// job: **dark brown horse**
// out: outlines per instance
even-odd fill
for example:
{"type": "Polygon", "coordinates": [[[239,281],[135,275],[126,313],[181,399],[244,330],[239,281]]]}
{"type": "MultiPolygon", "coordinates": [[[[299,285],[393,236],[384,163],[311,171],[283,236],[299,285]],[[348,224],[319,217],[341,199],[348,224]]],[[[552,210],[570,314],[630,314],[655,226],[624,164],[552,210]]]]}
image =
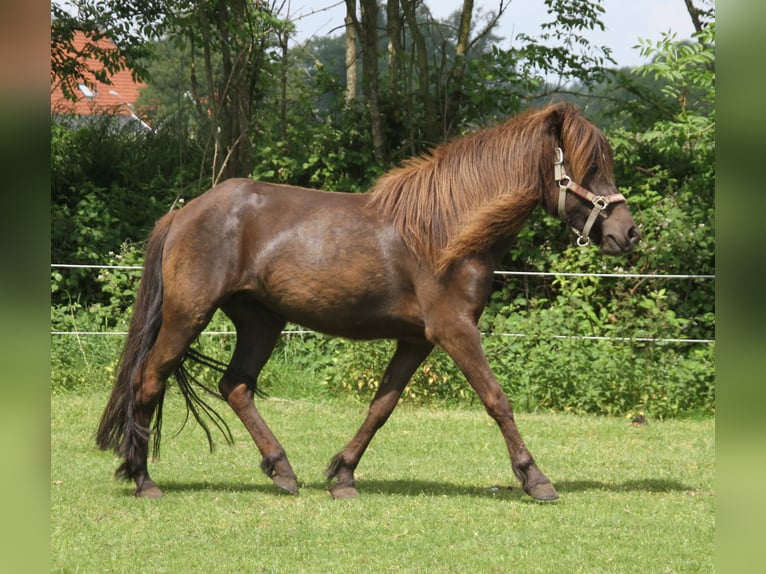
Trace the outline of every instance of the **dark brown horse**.
{"type": "Polygon", "coordinates": [[[391,338],[398,344],[359,431],[329,465],[327,477],[335,480],[330,493],[337,498],[356,497],[354,471],[375,433],[387,421],[411,376],[437,344],[451,356],[500,428],[507,445],[513,470],[528,495],[541,500],[557,499],[558,493],[536,464],[517,430],[511,405],[491,371],[481,345],[477,322],[489,298],[494,266],[537,204],[579,231],[581,244],[593,239],[607,254],[629,252],[641,236],[613,180],[610,148],[602,132],[567,103],[525,113],[495,127],[457,139],[382,176],[368,194],[332,193],[242,179],[227,180],[159,220],[148,242],[142,278],[116,382],[96,433],[101,449],[113,449],[124,460],[116,475],[136,481],[136,496],[157,497],[163,493],[150,478],[147,467],[150,434],[158,441],[166,380],[174,373],[192,414],[202,423],[202,411],[221,427],[222,422],[191,385],[184,359],[196,359],[217,365],[189,348],[219,307],[232,320],[237,332],[236,348],[217,388],[245,425],[262,455],[261,468],[280,489],[297,494],[297,480],[286,453],[255,407],[256,380],[288,320],[325,333],[355,339],[391,338]]]}

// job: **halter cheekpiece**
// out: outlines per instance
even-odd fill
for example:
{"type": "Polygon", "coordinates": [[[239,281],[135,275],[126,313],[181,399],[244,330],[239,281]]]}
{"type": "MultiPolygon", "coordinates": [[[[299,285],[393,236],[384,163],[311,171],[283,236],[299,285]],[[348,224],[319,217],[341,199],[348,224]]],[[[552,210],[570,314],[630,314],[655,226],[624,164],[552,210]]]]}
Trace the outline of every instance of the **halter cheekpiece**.
{"type": "Polygon", "coordinates": [[[573,181],[567,174],[564,167],[564,156],[561,147],[555,147],[556,159],[554,165],[555,180],[559,186],[558,207],[558,215],[561,220],[566,222],[565,205],[567,191],[570,191],[579,197],[593,204],[593,207],[582,230],[573,229],[577,237],[577,245],[583,247],[590,244],[589,234],[598,216],[607,217],[605,210],[611,204],[627,201],[621,193],[611,194],[607,196],[594,194],[586,188],[573,181]]]}

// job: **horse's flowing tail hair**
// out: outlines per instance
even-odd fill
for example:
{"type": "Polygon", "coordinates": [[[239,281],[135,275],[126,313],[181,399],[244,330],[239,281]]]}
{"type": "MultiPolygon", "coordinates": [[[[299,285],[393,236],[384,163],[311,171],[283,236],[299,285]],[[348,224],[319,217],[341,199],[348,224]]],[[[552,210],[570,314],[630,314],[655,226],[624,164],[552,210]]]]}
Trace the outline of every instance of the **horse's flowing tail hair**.
{"type": "MultiPolygon", "coordinates": [[[[133,478],[131,462],[143,458],[149,435],[154,434],[153,452],[156,457],[159,453],[165,386],[160,390],[153,428],[144,427],[135,421],[136,394],[140,386],[144,367],[157,338],[162,322],[163,295],[162,254],[173,219],[177,212],[172,211],[158,221],[149,238],[145,250],[144,267],[126,340],[119,362],[119,367],[111,394],[99,423],[96,434],[96,443],[103,450],[112,449],[126,461],[117,470],[117,476],[124,478],[133,478]]],[[[209,388],[195,378],[184,364],[186,359],[191,359],[221,372],[225,371],[226,365],[189,348],[174,373],[187,407],[187,420],[189,411],[205,430],[211,449],[213,445],[210,430],[201,416],[202,412],[213,421],[229,442],[233,439],[226,423],[210,405],[206,403],[195,388],[197,386],[221,399],[219,394],[209,388]]]]}

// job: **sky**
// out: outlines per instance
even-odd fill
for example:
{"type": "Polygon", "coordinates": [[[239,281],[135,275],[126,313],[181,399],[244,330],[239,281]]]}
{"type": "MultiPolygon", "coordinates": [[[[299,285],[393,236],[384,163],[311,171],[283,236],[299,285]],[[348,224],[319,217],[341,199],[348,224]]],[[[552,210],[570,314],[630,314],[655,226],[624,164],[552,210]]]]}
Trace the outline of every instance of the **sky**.
{"type": "MultiPolygon", "coordinates": [[[[640,38],[646,40],[659,40],[664,32],[674,32],[679,40],[690,38],[693,32],[693,26],[683,0],[603,0],[602,5],[606,10],[601,19],[607,30],[589,32],[588,37],[594,45],[604,45],[610,48],[618,67],[633,67],[645,63],[636,47],[640,38]]],[[[340,34],[345,12],[345,3],[341,0],[290,0],[290,14],[297,27],[297,40],[301,41],[314,35],[322,36],[340,34]]],[[[510,4],[500,21],[496,35],[505,37],[499,47],[510,48],[515,35],[521,33],[537,36],[541,32],[540,25],[550,20],[542,0],[511,0],[510,4]]],[[[425,0],[436,19],[444,19],[462,5],[462,0],[425,0]]],[[[500,0],[475,0],[475,8],[496,9],[500,0]]]]}

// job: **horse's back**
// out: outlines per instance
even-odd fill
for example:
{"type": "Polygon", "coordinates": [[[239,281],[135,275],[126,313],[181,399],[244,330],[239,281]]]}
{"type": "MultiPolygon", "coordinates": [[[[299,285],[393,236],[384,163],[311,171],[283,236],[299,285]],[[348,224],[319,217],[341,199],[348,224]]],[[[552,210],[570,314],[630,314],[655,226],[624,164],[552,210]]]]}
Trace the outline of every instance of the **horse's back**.
{"type": "Polygon", "coordinates": [[[231,249],[234,244],[240,244],[247,248],[261,249],[270,244],[283,233],[290,232],[294,234],[312,222],[317,224],[343,212],[346,218],[359,212],[365,203],[348,194],[333,193],[305,188],[261,182],[244,178],[233,178],[220,183],[191,201],[176,214],[167,242],[169,249],[176,249],[179,244],[193,247],[196,254],[192,258],[199,258],[212,251],[216,257],[222,255],[217,249],[231,249]],[[321,213],[322,218],[316,216],[321,213]]]}

